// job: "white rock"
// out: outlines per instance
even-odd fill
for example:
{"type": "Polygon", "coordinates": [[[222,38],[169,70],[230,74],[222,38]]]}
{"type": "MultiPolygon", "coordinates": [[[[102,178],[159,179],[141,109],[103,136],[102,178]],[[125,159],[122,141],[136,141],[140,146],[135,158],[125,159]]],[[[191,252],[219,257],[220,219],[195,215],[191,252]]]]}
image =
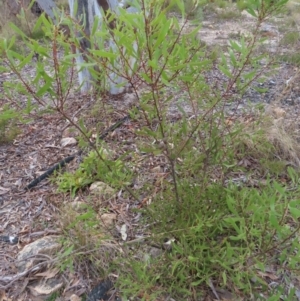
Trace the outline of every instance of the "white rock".
{"type": "Polygon", "coordinates": [[[126,241],[127,237],[127,225],[125,224],[124,223],[121,227],[120,232],[121,236],[124,241],[126,241]]]}
{"type": "Polygon", "coordinates": [[[99,181],[92,183],[90,187],[90,192],[93,194],[98,194],[106,198],[108,198],[112,197],[115,193],[114,188],[113,190],[110,186],[103,182],[99,181]]]}
{"type": "Polygon", "coordinates": [[[62,141],[60,142],[62,147],[75,145],[77,144],[77,140],[75,138],[71,137],[67,137],[60,140],[62,141]]]}
{"type": "Polygon", "coordinates": [[[75,294],[74,294],[70,296],[70,301],[81,301],[82,299],[78,296],[75,294]]]}
{"type": "Polygon", "coordinates": [[[112,226],[117,218],[117,215],[113,213],[104,213],[106,214],[102,214],[100,217],[101,222],[106,226],[112,226]]]}

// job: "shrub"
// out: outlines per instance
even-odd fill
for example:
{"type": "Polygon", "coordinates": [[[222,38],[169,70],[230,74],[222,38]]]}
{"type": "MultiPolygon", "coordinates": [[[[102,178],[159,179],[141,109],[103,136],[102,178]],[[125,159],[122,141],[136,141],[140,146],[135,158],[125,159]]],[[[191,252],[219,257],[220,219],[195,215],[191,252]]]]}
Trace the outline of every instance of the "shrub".
{"type": "MultiPolygon", "coordinates": [[[[288,158],[296,159],[299,147],[294,143],[292,149],[270,134],[267,123],[252,123],[251,131],[245,134],[245,123],[236,116],[234,126],[229,125],[226,104],[239,105],[237,101],[255,80],[261,79],[263,73],[261,61],[267,69],[271,63],[267,54],[257,54],[259,26],[273,14],[278,13],[286,1],[277,2],[249,0],[247,11],[258,19],[253,39],[229,42],[228,49],[213,62],[205,47],[198,39],[198,28],[188,29],[186,20],[182,25],[175,17],[170,17],[163,1],[143,1],[142,5],[135,2],[141,13],[129,14],[122,9],[113,30],[107,25],[117,16],[110,15],[99,31],[95,25],[91,39],[91,49],[84,53],[87,61],[80,66],[89,68],[94,77],[100,81],[100,92],[104,94],[110,74],[117,74],[129,83],[137,99],[137,107],[130,115],[139,121],[140,126],[136,133],[136,153],[131,160],[124,160],[126,151],[120,150],[119,156],[112,158],[106,156],[100,142],[93,143],[83,121],[77,123],[67,114],[68,96],[74,83],[74,54],[70,53],[69,46],[81,47],[78,39],[72,31],[84,31],[80,25],[67,18],[61,21],[73,26],[68,41],[58,35],[58,28],[42,16],[37,22],[36,27],[43,25],[46,35],[52,37],[51,57],[47,48],[36,43],[20,33],[31,52],[25,58],[2,43],[2,48],[11,68],[17,73],[31,60],[34,51],[53,60],[50,71],[38,61],[36,78],[27,81],[19,75],[21,82],[17,91],[33,97],[40,106],[46,106],[43,97],[47,96],[52,102],[51,109],[57,111],[79,130],[85,143],[81,142],[81,146],[90,147],[91,151],[74,174],[67,173],[58,177],[59,189],[71,192],[73,196],[79,188],[99,179],[113,187],[122,188],[126,191],[126,197],[140,204],[143,198],[149,205],[142,209],[144,226],[151,234],[146,239],[159,246],[164,239],[170,239],[169,248],[159,257],[152,259],[143,245],[132,250],[122,246],[126,258],[119,257],[116,268],[120,276],[118,283],[124,294],[137,296],[152,301],[167,294],[178,299],[199,300],[207,288],[211,289],[217,298],[215,287],[220,287],[233,295],[247,298],[272,295],[268,300],[278,300],[285,287],[278,287],[274,292],[270,292],[263,276],[267,268],[277,262],[281,265],[285,263],[289,269],[297,269],[299,261],[296,255],[299,244],[296,239],[299,228],[297,221],[300,215],[298,205],[298,173],[291,168],[281,169],[287,180],[283,182],[276,168],[269,168],[265,174],[266,167],[277,163],[276,154],[283,154],[288,158]],[[143,167],[156,161],[164,166],[164,173],[151,174],[143,167]],[[224,79],[212,83],[210,75],[215,67],[224,79]],[[133,190],[131,186],[133,170],[139,175],[139,185],[133,190]],[[110,38],[117,47],[113,50],[106,46],[110,38]],[[58,47],[65,52],[64,57],[58,61],[58,47]],[[253,167],[249,162],[254,157],[262,160],[253,160],[257,165],[253,167]],[[70,79],[64,76],[70,71],[70,79]],[[263,170],[257,174],[257,166],[263,170]],[[254,177],[259,179],[255,182],[250,180],[254,177]],[[137,256],[128,257],[132,253],[137,256]]],[[[73,229],[88,228],[95,230],[94,210],[87,215],[83,213],[67,226],[73,229]]],[[[184,3],[175,1],[180,10],[184,16],[184,3]]],[[[72,246],[67,249],[69,253],[73,251],[72,246]]]]}

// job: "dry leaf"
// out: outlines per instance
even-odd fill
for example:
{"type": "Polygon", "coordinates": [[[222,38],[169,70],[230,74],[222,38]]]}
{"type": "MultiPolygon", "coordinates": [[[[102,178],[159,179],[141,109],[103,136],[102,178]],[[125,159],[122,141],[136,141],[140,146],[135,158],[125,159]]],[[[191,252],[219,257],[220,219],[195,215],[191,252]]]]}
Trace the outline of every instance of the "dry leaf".
{"type": "Polygon", "coordinates": [[[31,291],[34,296],[43,295],[48,295],[53,293],[59,290],[63,285],[63,283],[59,283],[55,285],[51,286],[45,283],[40,283],[39,285],[33,286],[29,286],[29,287],[31,291]]]}
{"type": "Polygon", "coordinates": [[[151,169],[152,174],[153,173],[160,173],[161,171],[161,167],[159,166],[157,166],[151,169]]]}
{"type": "Polygon", "coordinates": [[[37,272],[36,276],[41,276],[46,278],[44,279],[49,279],[54,277],[59,271],[59,269],[51,269],[53,270],[48,270],[44,272],[38,273],[37,272]]]}
{"type": "Polygon", "coordinates": [[[272,273],[266,272],[264,272],[258,271],[258,273],[260,276],[265,278],[266,277],[270,278],[272,280],[278,280],[279,278],[278,276],[272,273]]]}

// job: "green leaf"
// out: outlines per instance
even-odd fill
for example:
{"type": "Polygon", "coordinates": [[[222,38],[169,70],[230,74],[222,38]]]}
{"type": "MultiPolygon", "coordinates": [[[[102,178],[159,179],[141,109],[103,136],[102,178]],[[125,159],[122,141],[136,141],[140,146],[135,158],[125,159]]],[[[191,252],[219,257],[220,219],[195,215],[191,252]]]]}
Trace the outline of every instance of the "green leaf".
{"type": "Polygon", "coordinates": [[[295,220],[298,220],[300,216],[300,209],[296,208],[297,207],[292,207],[290,203],[289,206],[289,210],[291,214],[295,220]]]}
{"type": "Polygon", "coordinates": [[[32,32],[35,32],[41,29],[42,27],[42,25],[46,25],[46,26],[49,30],[50,24],[48,20],[46,20],[45,14],[42,14],[37,20],[35,23],[35,24],[33,28],[32,32]]]}
{"type": "Polygon", "coordinates": [[[278,192],[282,195],[284,195],[286,193],[286,189],[281,185],[277,182],[275,180],[273,184],[273,185],[277,192],[278,192]]]}
{"type": "Polygon", "coordinates": [[[148,63],[148,65],[154,69],[158,69],[157,60],[149,60],[148,63]]]}
{"type": "Polygon", "coordinates": [[[194,286],[198,286],[206,280],[203,278],[197,280],[192,282],[191,285],[194,286]]]}
{"type": "Polygon", "coordinates": [[[198,262],[199,260],[199,258],[192,256],[188,256],[188,260],[192,262],[198,262]]]}
{"type": "Polygon", "coordinates": [[[93,50],[93,54],[99,56],[99,57],[108,58],[115,59],[117,58],[117,54],[115,53],[102,50],[93,50]]]}
{"type": "Polygon", "coordinates": [[[168,20],[170,21],[166,21],[163,23],[164,25],[163,27],[159,33],[158,38],[156,42],[153,47],[154,49],[158,49],[156,48],[161,47],[161,44],[164,40],[165,42],[164,44],[166,44],[166,41],[165,40],[168,35],[168,32],[172,23],[172,20],[168,20]]]}
{"type": "Polygon", "coordinates": [[[140,76],[147,82],[145,83],[151,84],[152,82],[152,81],[148,75],[149,74],[143,73],[140,74],[140,76]]]}
{"type": "Polygon", "coordinates": [[[18,28],[14,23],[10,22],[9,25],[14,31],[22,37],[25,38],[27,38],[27,36],[20,28],[19,30],[19,26],[18,28]]]}
{"type": "Polygon", "coordinates": [[[226,65],[226,67],[224,66],[219,65],[219,68],[223,73],[225,75],[229,78],[232,78],[232,75],[230,71],[227,67],[226,65]]]}
{"type": "Polygon", "coordinates": [[[228,237],[232,240],[235,241],[239,241],[241,240],[246,241],[246,234],[244,233],[242,233],[236,236],[232,236],[232,235],[228,237]]]}
{"type": "Polygon", "coordinates": [[[79,215],[79,217],[78,215],[76,219],[79,220],[88,220],[94,217],[94,212],[90,211],[82,214],[79,215]]]}
{"type": "Polygon", "coordinates": [[[173,275],[176,273],[174,272],[178,273],[178,268],[180,268],[182,264],[183,263],[179,260],[178,260],[174,262],[173,261],[171,273],[173,275]]]}
{"type": "Polygon", "coordinates": [[[234,54],[232,50],[233,49],[229,49],[229,54],[231,61],[232,66],[235,67],[238,65],[234,54]]]}
{"type": "Polygon", "coordinates": [[[233,41],[230,41],[230,46],[235,50],[238,52],[241,52],[241,47],[242,49],[241,44],[240,46],[237,42],[233,41]]]}
{"type": "Polygon", "coordinates": [[[52,83],[49,81],[47,81],[36,93],[36,95],[40,97],[44,95],[45,93],[49,92],[50,88],[52,83]]]}
{"type": "Polygon", "coordinates": [[[71,246],[66,249],[63,253],[62,256],[65,257],[69,256],[73,251],[74,247],[72,244],[71,246]]]}
{"type": "Polygon", "coordinates": [[[7,48],[10,49],[15,45],[16,37],[14,34],[9,41],[9,44],[7,48]]]}
{"type": "Polygon", "coordinates": [[[298,180],[298,176],[294,168],[288,167],[287,170],[288,174],[291,179],[293,183],[293,184],[297,184],[298,180]]]}
{"type": "Polygon", "coordinates": [[[273,228],[277,230],[281,229],[280,228],[277,217],[276,218],[276,214],[275,212],[271,212],[269,218],[270,223],[273,228]]]}
{"type": "Polygon", "coordinates": [[[32,53],[26,57],[22,60],[18,66],[18,68],[22,69],[23,68],[31,62],[33,57],[33,53],[32,53]]]}
{"type": "Polygon", "coordinates": [[[252,71],[243,75],[244,79],[249,80],[247,81],[252,81],[253,79],[256,75],[257,74],[257,70],[253,70],[255,71],[252,71]]]}
{"type": "Polygon", "coordinates": [[[257,14],[253,8],[249,7],[247,7],[246,10],[249,14],[256,18],[257,16],[257,14]]]}
{"type": "Polygon", "coordinates": [[[226,285],[227,283],[227,278],[226,271],[223,271],[222,274],[223,281],[223,285],[226,285]]]}
{"type": "Polygon", "coordinates": [[[238,215],[236,208],[236,202],[232,197],[229,196],[226,198],[226,202],[229,210],[236,215],[238,215]]]}
{"type": "Polygon", "coordinates": [[[184,1],[179,0],[175,0],[175,2],[182,15],[182,18],[184,18],[185,14],[185,8],[184,1]]]}
{"type": "Polygon", "coordinates": [[[24,58],[24,56],[20,54],[19,53],[12,50],[7,50],[7,56],[11,63],[14,65],[16,64],[15,59],[22,61],[24,58]]]}

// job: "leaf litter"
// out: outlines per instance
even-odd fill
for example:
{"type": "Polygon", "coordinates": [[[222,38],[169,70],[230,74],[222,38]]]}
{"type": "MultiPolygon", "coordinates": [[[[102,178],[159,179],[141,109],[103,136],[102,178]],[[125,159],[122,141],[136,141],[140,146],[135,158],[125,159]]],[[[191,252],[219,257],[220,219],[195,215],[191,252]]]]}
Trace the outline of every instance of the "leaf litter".
{"type": "MultiPolygon", "coordinates": [[[[10,144],[0,145],[0,235],[15,235],[19,237],[18,245],[0,243],[0,300],[24,300],[28,298],[26,288],[19,290],[26,276],[28,284],[30,280],[51,278],[57,276],[57,271],[51,264],[44,268],[29,273],[16,279],[13,285],[4,289],[7,283],[3,279],[13,273],[17,274],[14,263],[19,250],[36,239],[51,234],[62,234],[61,224],[56,219],[63,204],[72,201],[70,197],[56,192],[56,186],[46,179],[30,192],[22,189],[31,181],[52,166],[64,158],[78,152],[78,146],[73,143],[61,144],[62,139],[76,138],[76,130],[70,130],[70,126],[56,113],[45,115],[27,124],[18,124],[22,133],[10,144]]],[[[169,176],[163,156],[153,156],[143,154],[137,151],[135,131],[143,125],[137,120],[130,120],[117,129],[107,135],[105,140],[107,145],[116,157],[126,153],[136,170],[136,176],[133,182],[133,189],[138,189],[143,186],[145,182],[151,183],[158,188],[150,195],[146,194],[139,202],[128,197],[124,191],[120,191],[106,203],[112,213],[116,214],[118,220],[116,228],[119,228],[120,240],[134,240],[147,235],[137,225],[141,215],[133,213],[132,209],[147,206],[162,187],[161,181],[169,176]]],[[[276,100],[275,114],[284,115],[285,121],[294,123],[295,130],[299,132],[300,126],[299,118],[300,106],[299,72],[295,66],[285,63],[281,63],[277,73],[271,76],[264,84],[268,91],[262,94],[251,88],[247,92],[238,110],[232,105],[226,108],[240,119],[248,107],[248,102],[270,105],[276,100]]],[[[112,125],[114,121],[124,117],[132,106],[136,105],[136,98],[131,94],[124,94],[113,98],[106,96],[99,100],[97,96],[83,95],[74,92],[68,100],[69,105],[68,112],[69,116],[83,116],[87,127],[97,134],[112,125]],[[111,109],[100,113],[99,102],[111,109]],[[91,110],[98,107],[97,116],[91,116],[91,110]]],[[[64,277],[68,280],[65,291],[81,294],[95,282],[84,269],[80,268],[73,273],[64,273],[64,277]]],[[[220,44],[219,35],[232,34],[232,28],[236,28],[236,21],[232,20],[221,23],[222,27],[222,33],[215,33],[219,26],[213,18],[206,20],[201,33],[210,45],[220,44]]],[[[258,271],[260,275],[271,283],[283,281],[271,266],[269,272],[258,271]]],[[[175,101],[169,112],[169,118],[175,121],[181,118],[175,101]]],[[[90,196],[88,190],[79,191],[76,197],[77,201],[85,203],[90,196]]],[[[207,78],[213,81],[222,79],[222,74],[214,70],[207,78]]],[[[0,81],[16,80],[12,73],[0,74],[0,81]]],[[[80,157],[67,165],[66,170],[75,170],[80,162],[80,157]]],[[[245,167],[255,164],[251,158],[242,158],[240,164],[245,167]]],[[[286,278],[295,284],[288,284],[299,288],[299,282],[287,272],[286,278]]],[[[216,297],[222,291],[210,284],[216,297]]],[[[236,182],[243,180],[243,175],[236,175],[236,182]]],[[[25,71],[33,75],[33,66],[25,71]]],[[[6,99],[0,99],[0,106],[6,104],[6,99]]],[[[184,111],[192,112],[187,106],[184,111]]],[[[252,21],[248,19],[247,28],[252,21]]],[[[91,200],[96,202],[96,198],[91,197],[91,200]]],[[[244,25],[239,22],[239,27],[244,25]]]]}

